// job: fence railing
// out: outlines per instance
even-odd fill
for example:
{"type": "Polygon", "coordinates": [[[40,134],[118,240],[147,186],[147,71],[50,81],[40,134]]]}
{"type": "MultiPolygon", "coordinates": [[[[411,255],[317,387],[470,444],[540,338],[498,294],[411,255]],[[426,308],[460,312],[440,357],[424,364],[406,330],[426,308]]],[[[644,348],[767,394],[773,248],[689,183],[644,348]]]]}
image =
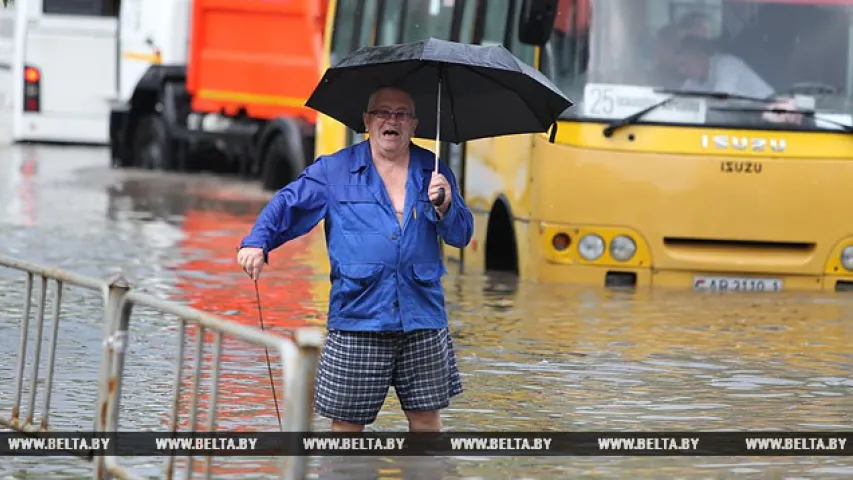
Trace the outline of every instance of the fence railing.
{"type": "MultiPolygon", "coordinates": [[[[127,282],[120,274],[106,281],[0,256],[0,266],[25,273],[15,385],[11,416],[0,415],[0,425],[22,432],[50,431],[50,412],[57,344],[62,331],[61,306],[63,290],[67,285],[103,293],[103,325],[100,368],[97,399],[93,399],[94,413],[93,432],[113,432],[118,430],[126,348],[130,340],[129,331],[134,306],[144,306],[178,318],[180,325],[180,335],[172,394],[171,431],[177,432],[183,374],[184,347],[187,325],[196,327],[194,373],[190,395],[189,430],[196,431],[198,424],[198,402],[205,334],[213,332],[212,384],[209,399],[205,430],[215,431],[223,337],[227,335],[236,340],[277,351],[281,359],[285,395],[283,431],[310,431],[312,426],[313,381],[322,342],[322,330],[309,327],[295,330],[291,338],[245,325],[193,308],[132,290],[127,282]],[[40,419],[36,420],[36,395],[38,390],[48,286],[50,279],[54,282],[51,331],[40,419]],[[40,284],[35,321],[34,355],[30,371],[26,410],[21,410],[32,306],[34,279],[40,284]]],[[[143,478],[121,464],[116,457],[102,456],[95,458],[94,478],[102,479],[117,478],[130,479],[143,478]]],[[[280,467],[281,477],[288,479],[303,479],[306,473],[306,457],[282,457],[280,467]]],[[[165,478],[174,478],[176,465],[174,456],[167,456],[165,478]]],[[[210,479],[212,457],[204,457],[204,476],[210,479]]],[[[194,458],[186,456],[186,479],[192,475],[194,458]]]]}

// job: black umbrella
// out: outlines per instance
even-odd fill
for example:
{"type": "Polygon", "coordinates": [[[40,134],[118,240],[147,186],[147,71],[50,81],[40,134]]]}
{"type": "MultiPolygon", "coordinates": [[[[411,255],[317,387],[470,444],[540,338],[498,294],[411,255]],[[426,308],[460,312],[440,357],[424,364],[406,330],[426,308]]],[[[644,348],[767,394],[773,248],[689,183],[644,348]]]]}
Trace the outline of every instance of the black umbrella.
{"type": "Polygon", "coordinates": [[[306,105],[341,122],[358,133],[365,133],[362,117],[370,94],[382,87],[396,87],[407,91],[415,102],[419,124],[414,136],[418,138],[436,138],[435,172],[438,172],[438,151],[441,140],[457,143],[482,138],[513,134],[544,132],[556,124],[557,116],[574,104],[542,74],[516,57],[503,46],[480,46],[429,38],[418,42],[396,45],[362,48],[352,53],[325,73],[306,105]],[[442,117],[441,110],[449,114],[442,117]]]}

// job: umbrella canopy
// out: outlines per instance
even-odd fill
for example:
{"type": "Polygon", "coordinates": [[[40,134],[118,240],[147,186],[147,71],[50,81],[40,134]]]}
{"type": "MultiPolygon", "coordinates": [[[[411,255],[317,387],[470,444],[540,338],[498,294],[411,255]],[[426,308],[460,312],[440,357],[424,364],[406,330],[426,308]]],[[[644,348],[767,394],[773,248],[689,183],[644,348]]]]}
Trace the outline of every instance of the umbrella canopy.
{"type": "Polygon", "coordinates": [[[439,136],[436,126],[440,123],[440,140],[457,143],[481,138],[512,134],[545,132],[555,123],[559,115],[573,104],[547,77],[523,62],[502,46],[479,46],[429,38],[418,42],[396,45],[362,48],[345,57],[340,63],[326,71],[306,105],[341,122],[358,133],[365,132],[362,115],[366,111],[369,95],[381,87],[396,87],[407,91],[414,99],[419,124],[414,137],[434,139],[439,136]]]}

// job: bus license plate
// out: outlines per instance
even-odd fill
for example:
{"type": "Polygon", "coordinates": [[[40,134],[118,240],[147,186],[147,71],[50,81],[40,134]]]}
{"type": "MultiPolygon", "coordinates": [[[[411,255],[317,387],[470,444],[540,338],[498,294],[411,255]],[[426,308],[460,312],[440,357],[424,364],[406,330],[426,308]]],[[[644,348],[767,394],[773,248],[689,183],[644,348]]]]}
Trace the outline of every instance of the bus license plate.
{"type": "Polygon", "coordinates": [[[716,291],[755,292],[782,292],[782,280],[770,278],[720,277],[722,276],[694,276],[693,289],[699,291],[716,291]]]}

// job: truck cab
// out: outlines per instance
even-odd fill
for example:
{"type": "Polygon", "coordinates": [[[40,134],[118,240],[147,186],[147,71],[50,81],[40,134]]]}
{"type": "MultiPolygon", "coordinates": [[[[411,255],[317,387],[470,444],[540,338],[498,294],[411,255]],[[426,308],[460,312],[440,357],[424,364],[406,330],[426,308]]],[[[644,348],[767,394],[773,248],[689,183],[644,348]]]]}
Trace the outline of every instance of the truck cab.
{"type": "Polygon", "coordinates": [[[111,113],[110,134],[114,166],[180,171],[213,170],[261,179],[264,189],[277,190],[293,179],[313,160],[315,112],[303,105],[322,74],[322,42],[325,23],[325,8],[323,0],[306,0],[287,2],[268,2],[260,0],[129,0],[123,5],[120,23],[121,64],[119,98],[111,113]]]}

